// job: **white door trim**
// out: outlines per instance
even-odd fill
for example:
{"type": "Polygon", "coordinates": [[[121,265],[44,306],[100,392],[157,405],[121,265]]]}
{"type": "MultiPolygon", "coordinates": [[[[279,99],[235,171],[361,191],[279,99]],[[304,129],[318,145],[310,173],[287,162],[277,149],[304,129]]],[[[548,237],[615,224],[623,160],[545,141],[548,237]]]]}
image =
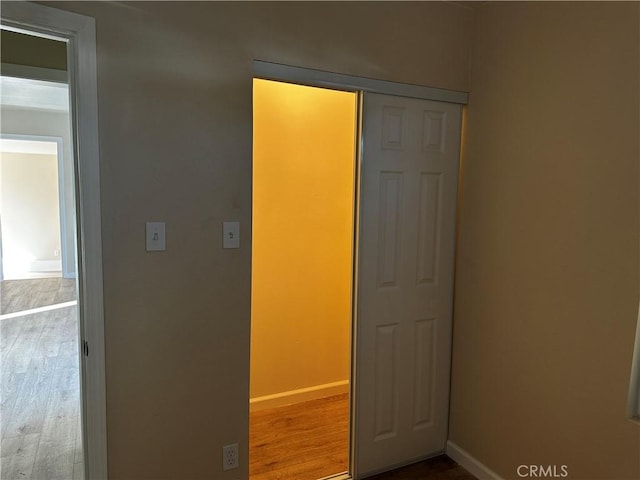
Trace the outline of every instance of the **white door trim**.
{"type": "Polygon", "coordinates": [[[87,480],[107,480],[107,453],[103,292],[99,165],[98,119],[95,20],[89,17],[37,4],[25,2],[3,2],[1,14],[3,25],[26,30],[37,35],[67,39],[71,105],[76,182],[78,221],[77,235],[78,247],[78,281],[81,304],[79,308],[81,346],[85,341],[89,348],[89,356],[82,355],[81,370],[85,468],[87,480]]]}
{"type": "Polygon", "coordinates": [[[640,304],[639,306],[638,317],[636,330],[635,345],[632,363],[630,385],[628,401],[628,417],[636,423],[640,424],[640,304]]]}
{"type": "Polygon", "coordinates": [[[356,92],[360,91],[407,97],[451,103],[468,104],[468,93],[465,92],[418,85],[414,85],[343,74],[273,63],[254,59],[253,66],[253,72],[256,77],[271,80],[279,80],[287,82],[356,92]]]}

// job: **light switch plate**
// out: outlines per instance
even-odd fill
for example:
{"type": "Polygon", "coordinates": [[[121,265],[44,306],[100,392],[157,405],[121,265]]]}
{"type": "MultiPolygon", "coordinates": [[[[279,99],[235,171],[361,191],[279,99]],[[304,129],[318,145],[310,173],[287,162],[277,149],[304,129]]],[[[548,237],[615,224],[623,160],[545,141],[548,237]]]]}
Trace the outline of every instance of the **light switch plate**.
{"type": "Polygon", "coordinates": [[[146,222],[146,251],[166,251],[166,245],[165,222],[146,222]]]}
{"type": "Polygon", "coordinates": [[[240,229],[238,221],[228,221],[223,223],[223,249],[235,249],[240,248],[240,229]]]}

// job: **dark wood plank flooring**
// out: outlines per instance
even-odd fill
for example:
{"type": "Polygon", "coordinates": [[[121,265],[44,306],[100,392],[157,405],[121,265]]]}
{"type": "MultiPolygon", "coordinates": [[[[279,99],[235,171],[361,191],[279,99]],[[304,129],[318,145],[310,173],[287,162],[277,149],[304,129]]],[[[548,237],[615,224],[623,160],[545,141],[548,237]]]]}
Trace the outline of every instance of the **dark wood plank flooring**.
{"type": "Polygon", "coordinates": [[[462,467],[445,455],[436,457],[398,469],[371,477],[367,480],[475,480],[477,479],[462,467]]]}

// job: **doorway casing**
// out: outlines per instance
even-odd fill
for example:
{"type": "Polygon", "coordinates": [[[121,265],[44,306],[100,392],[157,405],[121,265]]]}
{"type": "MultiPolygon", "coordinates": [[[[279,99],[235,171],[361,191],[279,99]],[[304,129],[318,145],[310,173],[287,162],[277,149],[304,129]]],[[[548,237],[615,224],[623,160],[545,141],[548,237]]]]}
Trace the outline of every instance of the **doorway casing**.
{"type": "Polygon", "coordinates": [[[72,119],[77,221],[78,275],[80,345],[82,350],[80,366],[80,378],[82,401],[83,447],[85,462],[85,478],[93,480],[107,479],[107,457],[103,287],[99,163],[96,50],[95,20],[89,17],[28,2],[7,2],[3,4],[1,15],[3,27],[32,35],[66,41],[69,72],[70,106],[72,119]]]}

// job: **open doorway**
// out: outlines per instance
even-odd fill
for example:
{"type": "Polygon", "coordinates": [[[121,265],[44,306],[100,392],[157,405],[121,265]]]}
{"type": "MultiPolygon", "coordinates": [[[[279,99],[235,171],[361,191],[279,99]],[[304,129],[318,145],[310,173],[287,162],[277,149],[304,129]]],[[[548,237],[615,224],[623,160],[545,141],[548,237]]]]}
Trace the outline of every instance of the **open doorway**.
{"type": "MultiPolygon", "coordinates": [[[[67,257],[67,252],[73,253],[73,247],[68,248],[68,233],[73,244],[73,229],[67,233],[64,218],[66,205],[64,191],[73,185],[65,185],[63,161],[64,157],[63,138],[35,135],[17,135],[1,133],[0,138],[0,221],[0,243],[3,254],[0,258],[0,280],[20,280],[64,277],[68,279],[75,279],[75,259],[67,257]],[[64,261],[62,255],[64,242],[64,261]]],[[[41,116],[39,112],[34,112],[27,120],[23,131],[35,130],[33,120],[41,116]]],[[[23,80],[1,78],[3,89],[8,80],[23,80]]],[[[5,118],[14,117],[14,112],[6,112],[5,118]]],[[[43,120],[52,120],[45,114],[43,120]]],[[[56,125],[50,124],[52,131],[56,125]]]]}
{"type": "Polygon", "coordinates": [[[76,239],[75,218],[75,190],[69,92],[67,81],[67,42],[2,28],[2,67],[0,104],[2,117],[0,147],[0,329],[2,396],[0,411],[2,418],[2,479],[27,478],[84,478],[84,464],[81,403],[76,239]]]}
{"type": "Polygon", "coordinates": [[[312,480],[348,472],[349,465],[352,305],[354,269],[354,226],[357,93],[347,92],[254,79],[253,180],[252,311],[250,403],[250,480],[285,478],[312,480]]]}

